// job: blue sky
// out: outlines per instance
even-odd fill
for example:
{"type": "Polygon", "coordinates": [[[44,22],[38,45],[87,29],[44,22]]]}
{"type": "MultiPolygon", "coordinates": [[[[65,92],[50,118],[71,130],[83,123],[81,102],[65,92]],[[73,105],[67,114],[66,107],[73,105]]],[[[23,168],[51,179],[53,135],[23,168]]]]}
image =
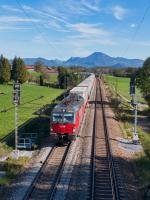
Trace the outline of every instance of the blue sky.
{"type": "Polygon", "coordinates": [[[0,0],[0,53],[9,58],[15,57],[15,55],[23,57],[44,57],[50,59],[54,59],[56,58],[65,60],[72,56],[87,56],[92,53],[98,51],[103,52],[112,56],[121,56],[129,58],[139,58],[146,59],[150,54],[150,11],[146,14],[145,19],[137,33],[136,37],[133,37],[148,5],[150,0],[70,0],[0,0]]]}

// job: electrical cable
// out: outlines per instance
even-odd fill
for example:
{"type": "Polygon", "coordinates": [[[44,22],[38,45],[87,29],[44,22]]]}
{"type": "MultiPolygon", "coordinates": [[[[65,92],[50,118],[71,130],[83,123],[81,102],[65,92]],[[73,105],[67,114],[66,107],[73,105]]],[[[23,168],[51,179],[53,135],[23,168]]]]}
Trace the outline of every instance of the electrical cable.
{"type": "MultiPolygon", "coordinates": [[[[49,46],[55,48],[57,51],[58,53],[58,49],[56,49],[54,45],[49,41],[47,37],[46,38],[43,32],[42,32],[35,22],[31,20],[30,22],[31,22],[35,29],[45,41],[49,46]]],[[[31,17],[26,11],[22,5],[19,0],[16,0],[16,2],[21,9],[25,15],[26,17],[31,19],[31,17]]]]}
{"type": "Polygon", "coordinates": [[[123,54],[124,55],[127,53],[130,48],[132,44],[135,40],[135,38],[136,38],[139,31],[145,19],[145,18],[149,11],[150,7],[150,3],[149,3],[145,10],[143,15],[133,35],[134,36],[132,36],[130,41],[123,54]]]}

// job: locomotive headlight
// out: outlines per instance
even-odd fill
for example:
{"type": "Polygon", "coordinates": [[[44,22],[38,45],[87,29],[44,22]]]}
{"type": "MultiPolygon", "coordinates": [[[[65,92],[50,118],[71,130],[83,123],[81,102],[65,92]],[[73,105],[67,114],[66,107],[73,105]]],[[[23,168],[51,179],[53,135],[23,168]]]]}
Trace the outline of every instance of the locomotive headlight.
{"type": "Polygon", "coordinates": [[[74,134],[76,132],[76,128],[74,126],[73,131],[74,134]]]}
{"type": "Polygon", "coordinates": [[[53,129],[53,128],[50,129],[52,133],[53,129]]]}

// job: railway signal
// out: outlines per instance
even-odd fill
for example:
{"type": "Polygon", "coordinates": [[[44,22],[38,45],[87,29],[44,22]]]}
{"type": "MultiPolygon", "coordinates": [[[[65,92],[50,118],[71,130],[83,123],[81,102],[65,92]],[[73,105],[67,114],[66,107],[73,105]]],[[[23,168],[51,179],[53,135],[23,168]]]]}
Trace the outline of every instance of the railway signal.
{"type": "Polygon", "coordinates": [[[18,107],[20,103],[20,93],[21,87],[19,82],[17,80],[14,84],[13,89],[14,89],[13,94],[13,102],[15,105],[15,148],[17,151],[18,139],[18,107]]]}
{"type": "Polygon", "coordinates": [[[135,95],[135,78],[132,77],[130,81],[130,95],[133,96],[135,95]]]}
{"type": "Polygon", "coordinates": [[[135,93],[136,95],[135,88],[135,77],[131,77],[130,84],[130,96],[132,97],[131,104],[133,106],[134,118],[134,123],[133,138],[133,142],[134,144],[138,144],[139,143],[139,139],[137,131],[137,108],[138,104],[135,99],[135,93]]]}

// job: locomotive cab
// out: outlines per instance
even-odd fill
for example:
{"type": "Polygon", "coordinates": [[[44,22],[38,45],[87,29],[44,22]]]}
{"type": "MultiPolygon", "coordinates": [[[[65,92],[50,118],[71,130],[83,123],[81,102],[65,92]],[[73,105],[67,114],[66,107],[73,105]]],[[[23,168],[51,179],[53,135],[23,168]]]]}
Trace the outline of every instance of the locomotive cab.
{"type": "Polygon", "coordinates": [[[54,132],[52,133],[57,134],[59,142],[60,141],[69,141],[75,139],[76,134],[75,121],[75,116],[73,112],[67,112],[63,111],[65,112],[53,112],[51,118],[51,132],[54,132]]]}
{"type": "Polygon", "coordinates": [[[82,119],[82,114],[84,103],[84,98],[76,94],[71,94],[63,100],[62,103],[58,104],[53,110],[51,116],[51,132],[56,135],[57,135],[59,141],[68,141],[75,140],[76,136],[77,135],[81,119],[82,119]]]}

